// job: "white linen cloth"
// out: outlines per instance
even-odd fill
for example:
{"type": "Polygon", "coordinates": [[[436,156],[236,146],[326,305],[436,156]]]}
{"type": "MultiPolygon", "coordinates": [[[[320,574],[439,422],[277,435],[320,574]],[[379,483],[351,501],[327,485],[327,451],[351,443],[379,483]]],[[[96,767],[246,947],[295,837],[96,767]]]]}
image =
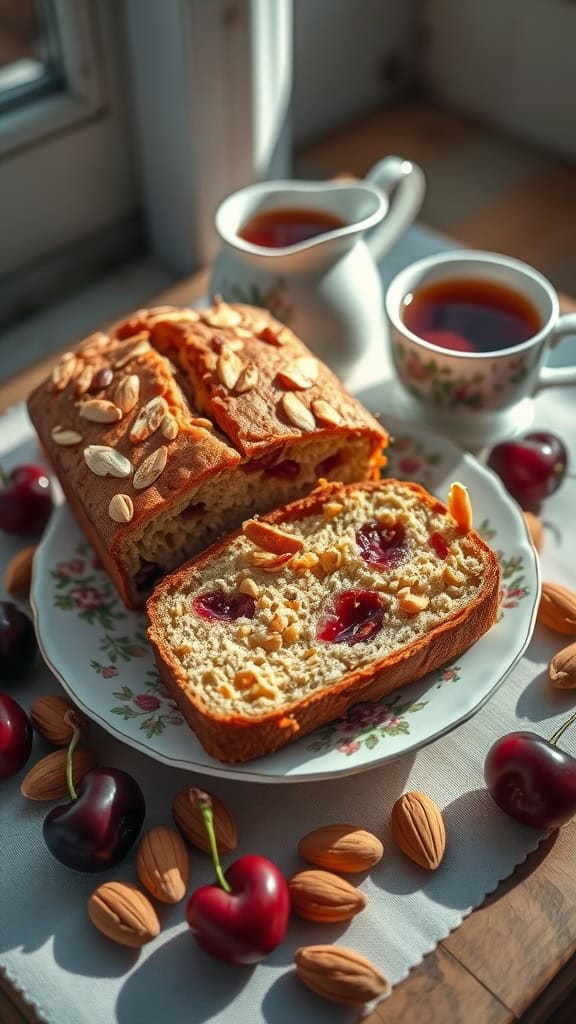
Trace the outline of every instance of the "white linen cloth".
{"type": "MultiPolygon", "coordinates": [[[[295,850],[298,838],[319,825],[341,821],[361,824],[383,837],[386,851],[382,862],[358,883],[368,898],[367,908],[349,924],[326,927],[292,918],[285,941],[267,960],[253,969],[224,965],[201,952],[184,921],[184,904],[158,908],[162,929],[158,938],[138,953],[115,945],[97,933],[87,918],[86,899],[95,886],[108,877],[137,882],[134,849],[117,869],[100,877],[73,873],[56,863],[43,845],[42,822],[49,806],[22,799],[18,785],[24,773],[0,785],[0,966],[42,1020],[55,1024],[147,1024],[152,1022],[238,1024],[263,1021],[273,1024],[345,1024],[357,1018],[354,1011],[321,1001],[301,985],[292,966],[296,947],[321,942],[342,944],[368,957],[396,984],[537,846],[543,834],[515,823],[494,806],[483,784],[483,760],[494,739],[510,731],[527,728],[548,738],[574,707],[574,692],[553,691],[547,680],[547,662],[565,639],[538,626],[526,654],[491,699],[472,719],[425,749],[389,765],[333,781],[284,785],[253,784],[205,777],[169,768],[120,743],[92,723],[92,745],[101,753],[101,763],[125,768],[142,784],[147,804],[146,828],[171,822],[170,807],[173,796],[183,787],[196,784],[217,794],[233,812],[239,827],[240,846],[225,864],[250,851],[270,857],[287,876],[304,867],[295,850]],[[406,789],[423,789],[443,809],[448,835],[447,853],[439,871],[429,874],[403,858],[389,837],[388,821],[394,800],[406,789]]],[[[576,483],[574,460],[569,478],[545,506],[546,541],[542,557],[543,576],[576,587],[573,541],[576,483]]],[[[561,434],[576,459],[576,389],[543,393],[536,402],[536,424],[561,434]]],[[[19,406],[0,421],[0,458],[5,469],[38,456],[24,409],[19,406]]],[[[28,680],[10,691],[27,709],[37,696],[61,691],[58,683],[40,660],[28,680]]],[[[434,236],[413,229],[394,255],[399,265],[443,247],[434,236]]],[[[206,855],[193,851],[190,890],[214,880],[206,855]]],[[[380,353],[378,371],[370,358],[351,382],[356,388],[389,372],[380,353]]],[[[22,543],[0,532],[0,569],[22,543]]],[[[576,757],[575,727],[562,736],[561,746],[576,757]]],[[[50,749],[36,736],[29,766],[50,749]]],[[[386,265],[388,278],[397,269],[393,262],[386,265]]]]}

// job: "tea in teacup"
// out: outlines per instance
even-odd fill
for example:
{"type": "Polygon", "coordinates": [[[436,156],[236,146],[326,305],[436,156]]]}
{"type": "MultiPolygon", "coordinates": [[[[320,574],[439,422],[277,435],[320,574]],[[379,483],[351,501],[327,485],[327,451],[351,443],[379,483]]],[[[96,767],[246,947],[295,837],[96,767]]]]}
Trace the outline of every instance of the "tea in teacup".
{"type": "Polygon", "coordinates": [[[542,321],[537,309],[523,294],[495,281],[470,278],[454,278],[423,285],[405,296],[401,318],[408,329],[434,346],[453,351],[476,353],[496,352],[514,347],[528,340],[541,329],[542,321]]]}

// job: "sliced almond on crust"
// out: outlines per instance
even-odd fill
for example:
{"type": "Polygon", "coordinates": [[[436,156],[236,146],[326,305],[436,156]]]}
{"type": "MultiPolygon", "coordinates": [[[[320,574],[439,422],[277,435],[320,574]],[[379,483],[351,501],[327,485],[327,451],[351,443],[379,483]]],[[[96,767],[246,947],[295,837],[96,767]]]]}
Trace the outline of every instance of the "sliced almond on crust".
{"type": "Polygon", "coordinates": [[[254,519],[243,522],[242,529],[245,536],[260,548],[276,555],[293,554],[303,550],[304,544],[302,540],[292,534],[285,532],[273,525],[254,519]]]}
{"type": "Polygon", "coordinates": [[[52,372],[52,387],[54,391],[61,391],[68,385],[73,378],[78,364],[77,356],[71,352],[66,352],[61,357],[52,372]]]}
{"type": "Polygon", "coordinates": [[[134,509],[133,502],[130,496],[121,492],[113,496],[109,504],[109,515],[115,522],[122,523],[128,523],[132,520],[134,513],[134,509]]]}
{"type": "Polygon", "coordinates": [[[235,385],[234,390],[236,394],[242,394],[248,392],[258,385],[259,373],[258,369],[254,363],[248,363],[244,367],[239,376],[235,385]]]}
{"type": "Polygon", "coordinates": [[[216,303],[214,308],[200,311],[201,320],[213,327],[234,327],[239,325],[242,320],[242,315],[224,302],[221,301],[216,303]]]}
{"type": "Polygon", "coordinates": [[[96,476],[111,476],[119,478],[125,478],[131,475],[132,471],[132,466],[130,462],[127,458],[110,446],[98,445],[91,445],[84,449],[84,458],[87,466],[96,476]]]}
{"type": "Polygon", "coordinates": [[[160,426],[169,411],[167,403],[163,396],[159,395],[148,401],[141,409],[133,423],[130,431],[129,438],[132,443],[136,444],[150,437],[160,426]]]}
{"type": "Polygon", "coordinates": [[[311,412],[297,396],[292,392],[286,392],[281,399],[281,404],[284,414],[292,425],[305,432],[309,432],[316,429],[316,423],[314,417],[311,412]]]}
{"type": "Polygon", "coordinates": [[[116,359],[113,365],[117,369],[121,368],[134,359],[152,350],[148,340],[147,333],[142,335],[138,341],[134,345],[134,338],[129,339],[131,343],[128,349],[124,349],[116,359]]]}
{"type": "Polygon", "coordinates": [[[140,490],[148,487],[157,480],[163,471],[167,462],[168,450],[166,446],[161,446],[144,460],[140,465],[134,474],[133,483],[134,488],[140,490]]]}
{"type": "Polygon", "coordinates": [[[110,423],[119,421],[122,417],[122,410],[115,405],[114,403],[104,399],[92,399],[81,403],[79,410],[79,415],[91,422],[98,423],[110,423]]]}
{"type": "Polygon", "coordinates": [[[236,353],[228,348],[223,348],[218,358],[216,369],[217,377],[221,384],[229,390],[233,390],[237,383],[244,368],[244,365],[236,353]]]}
{"type": "Polygon", "coordinates": [[[278,370],[276,378],[278,382],[281,386],[291,390],[305,390],[314,386],[314,379],[310,377],[295,363],[289,364],[278,370]]]}
{"type": "Polygon", "coordinates": [[[311,409],[317,420],[331,426],[337,426],[343,424],[343,419],[336,409],[323,399],[315,399],[311,404],[311,409]]]}
{"type": "Polygon", "coordinates": [[[214,424],[209,419],[202,417],[195,417],[190,419],[190,425],[193,426],[210,431],[214,430],[214,424]]]}
{"type": "Polygon", "coordinates": [[[94,374],[94,369],[90,364],[86,364],[75,379],[74,393],[76,397],[80,397],[86,393],[90,388],[94,374]]]}
{"type": "Polygon", "coordinates": [[[57,425],[52,428],[51,433],[51,438],[58,446],[72,446],[80,443],[83,439],[81,434],[74,430],[57,425]]]}
{"type": "Polygon", "coordinates": [[[140,381],[138,375],[134,374],[130,374],[120,379],[117,384],[113,394],[114,401],[125,415],[134,409],[138,402],[140,391],[140,381]]]}
{"type": "Polygon", "coordinates": [[[100,355],[110,344],[110,339],[108,335],[101,332],[95,332],[79,345],[77,351],[79,355],[86,359],[94,358],[100,355]]]}
{"type": "Polygon", "coordinates": [[[161,434],[166,440],[173,441],[178,436],[179,430],[179,424],[175,417],[170,413],[165,416],[160,428],[161,434]]]}

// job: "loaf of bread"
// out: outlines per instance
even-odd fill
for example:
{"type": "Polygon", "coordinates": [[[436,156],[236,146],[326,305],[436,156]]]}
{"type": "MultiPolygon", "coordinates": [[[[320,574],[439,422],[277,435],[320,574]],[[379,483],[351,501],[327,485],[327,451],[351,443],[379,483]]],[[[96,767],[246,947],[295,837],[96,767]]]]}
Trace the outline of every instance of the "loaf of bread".
{"type": "Polygon", "coordinates": [[[75,350],[62,356],[50,377],[29,397],[29,414],[71,507],[128,607],[141,606],[157,580],[249,517],[308,493],[320,477],[348,481],[376,478],[388,436],[376,420],[344,390],[334,374],[314,356],[293,333],[260,308],[219,303],[202,310],[163,308],[139,311],[106,334],[93,334],[75,350]]]}
{"type": "Polygon", "coordinates": [[[242,762],[268,753],[342,715],[355,703],[374,700],[457,657],[480,638],[496,621],[499,599],[499,565],[496,555],[471,527],[470,503],[463,485],[454,484],[446,507],[417,484],[383,479],[377,482],[346,485],[322,481],[310,495],[266,516],[247,520],[241,529],[162,581],[148,601],[149,636],[163,680],[208,754],[225,762],[242,762]]]}

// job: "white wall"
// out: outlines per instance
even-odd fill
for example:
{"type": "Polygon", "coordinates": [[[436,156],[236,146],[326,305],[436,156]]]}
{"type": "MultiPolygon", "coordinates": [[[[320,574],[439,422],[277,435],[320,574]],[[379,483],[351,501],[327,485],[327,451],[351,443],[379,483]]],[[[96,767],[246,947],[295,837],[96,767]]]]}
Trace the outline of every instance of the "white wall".
{"type": "Polygon", "coordinates": [[[430,94],[452,106],[476,115],[512,134],[573,157],[576,153],[576,4],[571,0],[423,0],[422,14],[428,30],[428,43],[423,62],[424,81],[430,94]]]}
{"type": "Polygon", "coordinates": [[[394,84],[387,82],[383,68],[390,57],[396,57],[404,64],[403,76],[409,77],[409,66],[413,55],[414,0],[294,0],[294,49],[292,114],[294,142],[298,147],[368,111],[382,105],[394,95],[394,84]]]}

